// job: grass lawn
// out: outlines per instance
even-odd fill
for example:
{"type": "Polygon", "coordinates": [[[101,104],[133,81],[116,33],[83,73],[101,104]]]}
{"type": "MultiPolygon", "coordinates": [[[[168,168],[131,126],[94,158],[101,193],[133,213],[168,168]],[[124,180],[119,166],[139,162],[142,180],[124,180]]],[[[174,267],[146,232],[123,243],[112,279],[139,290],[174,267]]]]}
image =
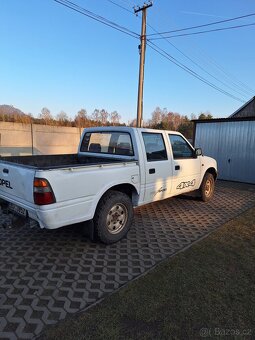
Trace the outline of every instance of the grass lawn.
{"type": "Polygon", "coordinates": [[[107,298],[102,302],[84,313],[76,315],[50,328],[42,335],[41,339],[136,339],[191,339],[214,338],[218,335],[223,339],[248,339],[255,338],[255,207],[220,228],[208,237],[185,251],[163,262],[150,272],[107,298]]]}

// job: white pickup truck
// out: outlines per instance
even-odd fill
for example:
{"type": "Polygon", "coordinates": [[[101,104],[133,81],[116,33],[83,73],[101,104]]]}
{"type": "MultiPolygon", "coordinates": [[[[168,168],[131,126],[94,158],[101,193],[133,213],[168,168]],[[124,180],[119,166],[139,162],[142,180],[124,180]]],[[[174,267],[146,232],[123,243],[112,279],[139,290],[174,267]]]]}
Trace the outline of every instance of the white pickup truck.
{"type": "Polygon", "coordinates": [[[201,149],[194,149],[190,143],[178,132],[124,127],[102,127],[85,129],[82,136],[77,154],[32,156],[13,156],[0,158],[0,197],[4,203],[8,202],[8,209],[14,213],[37,221],[41,228],[53,229],[72,224],[92,220],[97,237],[104,243],[112,243],[121,239],[128,231],[132,223],[133,215],[133,208],[152,202],[193,191],[199,189],[202,201],[208,201],[213,197],[215,181],[217,177],[217,165],[214,159],[203,156],[201,149]]]}

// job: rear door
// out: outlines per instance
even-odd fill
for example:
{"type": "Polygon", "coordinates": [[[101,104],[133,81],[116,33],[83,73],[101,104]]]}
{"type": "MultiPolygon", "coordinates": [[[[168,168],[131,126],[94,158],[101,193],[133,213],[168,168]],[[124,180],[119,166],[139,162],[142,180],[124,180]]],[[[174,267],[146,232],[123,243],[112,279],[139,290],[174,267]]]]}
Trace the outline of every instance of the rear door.
{"type": "Polygon", "coordinates": [[[201,156],[196,157],[194,149],[191,146],[181,135],[172,133],[168,135],[170,143],[172,149],[173,159],[173,176],[172,195],[176,195],[191,191],[196,189],[199,187],[201,174],[201,156]]]}
{"type": "Polygon", "coordinates": [[[6,162],[0,162],[0,196],[5,199],[12,202],[21,203],[33,203],[33,182],[35,170],[24,167],[6,162]]]}
{"type": "Polygon", "coordinates": [[[156,132],[147,132],[145,131],[141,133],[142,144],[145,162],[145,172],[144,195],[144,203],[160,200],[169,197],[171,193],[171,186],[172,170],[173,168],[172,163],[172,159],[169,157],[166,146],[167,141],[164,133],[156,132]]]}

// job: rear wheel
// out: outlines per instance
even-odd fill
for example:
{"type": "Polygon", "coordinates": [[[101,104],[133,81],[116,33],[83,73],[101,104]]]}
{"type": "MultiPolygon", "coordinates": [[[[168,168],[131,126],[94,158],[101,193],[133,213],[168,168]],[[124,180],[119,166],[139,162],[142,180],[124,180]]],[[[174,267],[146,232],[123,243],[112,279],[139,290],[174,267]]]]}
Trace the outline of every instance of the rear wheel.
{"type": "Polygon", "coordinates": [[[103,197],[99,203],[95,215],[94,220],[95,230],[98,237],[103,243],[110,244],[118,241],[126,235],[132,223],[133,217],[133,208],[131,200],[129,196],[124,193],[116,191],[108,191],[103,197]]]}
{"type": "Polygon", "coordinates": [[[204,177],[201,185],[200,188],[201,199],[205,202],[207,202],[211,200],[214,194],[215,185],[215,181],[214,176],[210,173],[207,172],[204,177]]]}

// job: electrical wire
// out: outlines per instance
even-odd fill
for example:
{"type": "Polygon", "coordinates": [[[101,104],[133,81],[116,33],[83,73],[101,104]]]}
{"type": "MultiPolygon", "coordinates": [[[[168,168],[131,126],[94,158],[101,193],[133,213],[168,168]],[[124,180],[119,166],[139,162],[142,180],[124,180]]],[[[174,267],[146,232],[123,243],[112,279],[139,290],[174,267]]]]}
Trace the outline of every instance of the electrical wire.
{"type": "Polygon", "coordinates": [[[191,69],[178,61],[178,60],[173,57],[168,53],[150,41],[149,43],[148,41],[148,46],[159,54],[173,63],[177,66],[201,81],[209,86],[213,88],[219,92],[226,95],[227,96],[240,102],[245,103],[245,101],[235,96],[224,90],[207,80],[201,76],[196,72],[191,69]]]}
{"type": "MultiPolygon", "coordinates": [[[[194,76],[208,85],[221,92],[227,95],[236,100],[243,102],[245,102],[245,101],[237,97],[218,87],[198,74],[194,71],[183,64],[166,52],[162,50],[160,50],[167,54],[168,58],[178,66],[194,76]]],[[[210,76],[225,86],[229,88],[237,93],[242,96],[244,95],[245,91],[241,89],[242,93],[239,91],[230,86],[213,75],[204,68],[194,61],[192,59],[179,49],[165,37],[162,38],[164,39],[180,53],[188,59],[194,64],[210,76]]],[[[133,12],[111,0],[106,0],[121,8],[133,14],[133,12]]],[[[157,32],[150,24],[146,24],[155,32],[161,36],[162,36],[162,33],[157,32]]],[[[156,45],[152,43],[151,43],[156,47],[152,49],[156,48],[161,49],[156,45]]]]}
{"type": "Polygon", "coordinates": [[[196,45],[196,50],[198,50],[200,51],[199,56],[204,55],[204,59],[208,66],[209,65],[214,66],[220,73],[221,71],[221,76],[223,76],[226,81],[230,81],[238,88],[242,90],[245,88],[246,93],[250,96],[254,96],[255,90],[254,90],[249,86],[240,80],[234,75],[232,74],[228,71],[224,69],[224,67],[214,60],[211,55],[208,55],[201,47],[197,46],[196,45]]]}
{"type": "Polygon", "coordinates": [[[226,27],[224,28],[220,28],[209,30],[194,32],[190,33],[186,33],[174,35],[162,37],[158,37],[149,39],[150,41],[154,40],[158,40],[166,38],[170,38],[186,36],[196,35],[201,34],[213,32],[222,31],[226,30],[235,29],[252,26],[255,26],[255,23],[251,23],[247,24],[241,25],[226,27]]]}
{"type": "MultiPolygon", "coordinates": [[[[163,37],[166,42],[174,48],[181,54],[190,61],[204,72],[210,76],[223,85],[236,92],[237,93],[242,96],[246,95],[247,97],[248,93],[246,90],[244,90],[239,88],[239,90],[237,90],[231,86],[227,83],[221,80],[215,76],[211,73],[207,71],[204,67],[200,65],[190,57],[182,51],[171,42],[165,37],[163,37]],[[243,92],[242,94],[240,91],[240,90],[243,92]]],[[[156,31],[149,23],[148,25],[152,30],[161,35],[161,34],[156,31]]],[[[235,83],[234,86],[236,86],[235,83]]]]}
{"type": "Polygon", "coordinates": [[[106,0],[109,2],[120,8],[121,8],[126,11],[132,14],[135,14],[134,11],[132,11],[125,7],[111,0],[106,0]]]}
{"type": "MultiPolygon", "coordinates": [[[[124,33],[136,38],[140,37],[138,34],[129,30],[124,27],[119,25],[112,22],[107,19],[95,14],[95,13],[89,11],[82,7],[75,4],[70,1],[66,0],[53,0],[56,2],[62,4],[62,5],[82,14],[102,23],[124,33]]],[[[244,103],[242,99],[232,95],[228,92],[220,88],[214,84],[210,82],[183,64],[166,52],[150,41],[147,45],[155,51],[176,65],[206,84],[220,92],[236,100],[240,101],[244,103]]],[[[109,1],[117,5],[119,5],[111,1],[109,1]]],[[[166,39],[166,37],[163,38],[166,39]]]]}
{"type": "MultiPolygon", "coordinates": [[[[221,72],[221,74],[227,82],[231,82],[233,86],[235,86],[240,92],[240,90],[244,93],[249,96],[254,95],[255,91],[248,86],[248,85],[241,81],[235,76],[229,72],[224,69],[223,66],[219,65],[215,60],[199,47],[196,47],[196,49],[199,48],[201,52],[206,58],[206,63],[212,65],[221,72]]],[[[173,30],[172,31],[164,32],[159,32],[152,27],[152,26],[148,24],[148,26],[156,33],[147,35],[148,36],[150,36],[159,35],[163,37],[163,34],[188,30],[196,28],[204,27],[221,23],[223,23],[231,21],[238,20],[253,16],[255,15],[255,13],[251,13],[251,14],[244,15],[228,19],[223,20],[202,25],[194,26],[186,28],[173,30]]],[[[165,37],[164,36],[164,40],[173,47],[180,53],[200,68],[204,70],[207,73],[204,68],[199,65],[195,62],[188,56],[184,53],[165,37]]],[[[214,76],[210,74],[213,78],[214,76]]],[[[228,86],[230,89],[229,85],[228,86]]]]}
{"type": "Polygon", "coordinates": [[[238,20],[249,17],[254,16],[255,16],[255,13],[250,13],[252,14],[249,14],[232,18],[219,21],[209,23],[201,25],[193,26],[185,28],[172,30],[170,31],[160,32],[147,35],[149,36],[162,35],[172,33],[194,29],[205,27],[218,24],[224,23],[232,21],[238,20]]]}
{"type": "Polygon", "coordinates": [[[120,0],[121,2],[128,6],[134,7],[135,6],[135,2],[130,0],[120,0]]]}
{"type": "MultiPolygon", "coordinates": [[[[209,75],[215,79],[219,82],[223,84],[227,87],[242,95],[243,96],[244,95],[249,97],[254,95],[255,91],[249,87],[249,86],[238,79],[233,75],[229,72],[228,72],[220,65],[208,55],[205,51],[201,50],[201,48],[197,47],[196,48],[200,49],[201,52],[200,55],[201,58],[201,53],[203,54],[205,55],[206,59],[205,59],[207,64],[210,65],[209,64],[213,65],[216,69],[220,70],[221,74],[227,83],[231,82],[232,86],[231,86],[220,80],[213,75],[209,72],[203,67],[201,66],[190,57],[174,45],[168,38],[164,37],[162,33],[158,32],[155,28],[148,24],[147,24],[156,34],[162,36],[166,42],[174,48],[185,57],[202,70],[209,75]],[[232,87],[233,85],[236,89],[232,87]],[[244,93],[242,94],[240,92],[240,91],[244,93]]],[[[236,19],[240,17],[237,17],[230,20],[236,19]]],[[[154,34],[150,34],[151,37],[154,34]]],[[[241,17],[241,18],[245,17],[244,16],[241,17]]]]}
{"type": "Polygon", "coordinates": [[[119,25],[109,20],[90,11],[89,11],[82,7],[70,1],[66,0],[52,0],[64,6],[77,12],[94,20],[114,29],[123,33],[127,35],[131,36],[135,38],[140,39],[140,37],[138,33],[132,31],[125,27],[119,25]]]}

